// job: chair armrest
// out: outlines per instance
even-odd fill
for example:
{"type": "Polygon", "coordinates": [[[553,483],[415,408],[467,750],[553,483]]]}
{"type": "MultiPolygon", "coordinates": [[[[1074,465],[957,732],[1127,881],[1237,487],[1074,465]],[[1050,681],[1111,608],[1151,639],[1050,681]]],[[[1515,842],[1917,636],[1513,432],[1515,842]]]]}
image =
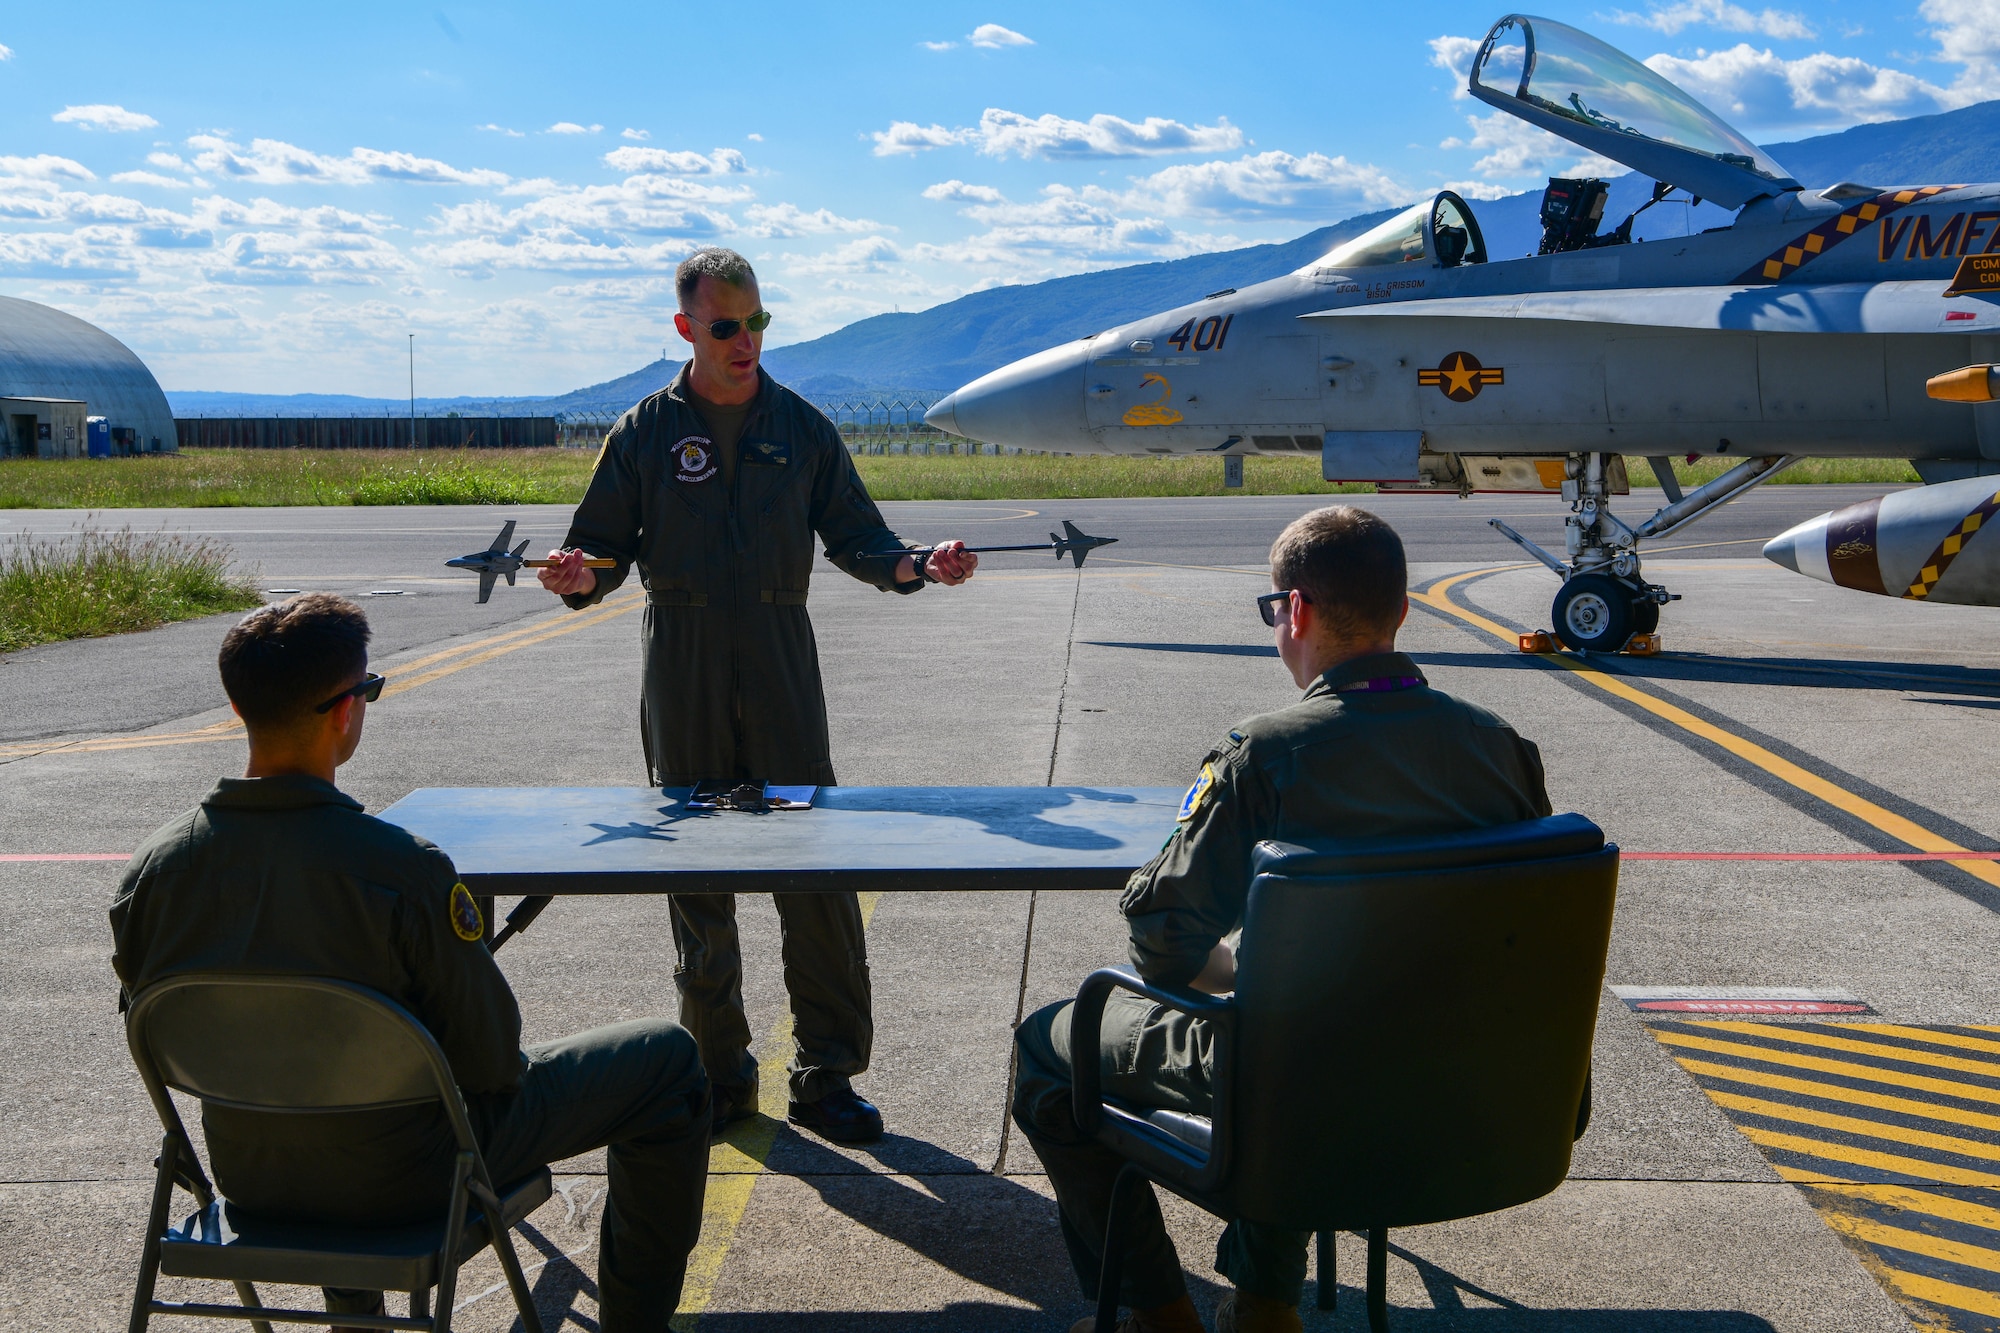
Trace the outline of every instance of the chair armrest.
{"type": "Polygon", "coordinates": [[[1212,1020],[1217,1024],[1213,1076],[1216,1089],[1213,1121],[1220,1123],[1227,1098],[1230,1049],[1234,1032],[1234,1001],[1179,986],[1162,986],[1147,982],[1130,969],[1110,966],[1091,973],[1081,985],[1071,1014],[1072,1115],[1084,1135],[1096,1135],[1103,1118],[1102,1074],[1098,1054],[1104,1009],[1113,990],[1124,989],[1176,1011],[1212,1020]]]}

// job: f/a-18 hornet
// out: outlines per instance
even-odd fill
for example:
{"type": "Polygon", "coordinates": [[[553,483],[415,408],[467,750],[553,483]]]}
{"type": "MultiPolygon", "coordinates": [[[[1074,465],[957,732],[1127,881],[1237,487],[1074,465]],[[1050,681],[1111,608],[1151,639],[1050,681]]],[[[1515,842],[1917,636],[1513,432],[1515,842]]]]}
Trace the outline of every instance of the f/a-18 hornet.
{"type": "Polygon", "coordinates": [[[1564,580],[1551,610],[1555,631],[1570,648],[1607,651],[1653,629],[1672,594],[1643,575],[1640,543],[1674,533],[1805,456],[1908,457],[1927,483],[2000,473],[2000,414],[1926,396],[1926,379],[1973,361],[2000,361],[2000,302],[1945,293],[1962,259],[2000,253],[2000,185],[1843,183],[1809,192],[1771,157],[1663,77],[1586,33],[1543,18],[1509,14],[1490,29],[1469,70],[1470,95],[1655,180],[1651,203],[1677,190],[1735,213],[1728,225],[1689,235],[1634,241],[1631,217],[1603,231],[1604,181],[1553,179],[1542,200],[1540,254],[1512,259],[1489,254],[1472,206],[1444,190],[1287,276],[1228,291],[1027,357],[956,390],[929,411],[930,424],[976,440],[1075,453],[1321,454],[1326,479],[1376,482],[1384,490],[1559,493],[1570,509],[1561,558],[1494,524],[1564,580]],[[1666,504],[1635,523],[1612,514],[1612,497],[1629,494],[1624,455],[1650,460],[1666,504]],[[1741,459],[1713,481],[1682,493],[1672,456],[1741,459]]]}

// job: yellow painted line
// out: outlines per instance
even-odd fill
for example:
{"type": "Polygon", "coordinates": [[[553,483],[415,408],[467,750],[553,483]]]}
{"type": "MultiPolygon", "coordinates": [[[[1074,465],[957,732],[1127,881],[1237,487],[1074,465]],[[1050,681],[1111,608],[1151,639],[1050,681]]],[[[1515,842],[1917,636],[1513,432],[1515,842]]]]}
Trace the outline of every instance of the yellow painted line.
{"type": "Polygon", "coordinates": [[[1904,1186],[1845,1182],[1831,1183],[1822,1175],[1783,1166],[1775,1166],[1781,1178],[1809,1186],[1809,1192],[1827,1194],[1909,1212],[1914,1212],[1985,1229],[2000,1232],[2000,1210],[1967,1201],[1951,1195],[1933,1193],[1904,1186]]]}
{"type": "Polygon", "coordinates": [[[1653,1035],[1663,1044],[1758,1060],[1771,1063],[1975,1101],[2000,1105],[2000,1091],[1917,1074],[1716,1039],[1702,1038],[1676,1032],[1656,1030],[1653,1035]]]}
{"type": "Polygon", "coordinates": [[[2000,1251],[1985,1248],[1892,1226],[1846,1213],[1828,1211],[1822,1213],[1822,1220],[1834,1231],[1872,1245],[1881,1246],[1986,1271],[2000,1272],[2000,1251]]]}
{"type": "Polygon", "coordinates": [[[1868,1092],[1832,1084],[1682,1057],[1675,1057],[1680,1066],[1695,1076],[1783,1091],[2000,1132],[2000,1116],[1971,1111],[1941,1104],[1868,1092]]]}
{"type": "Polygon", "coordinates": [[[1891,1268],[1885,1266],[1878,1271],[1881,1279],[1911,1298],[1929,1304],[1990,1316],[2000,1316],[2000,1294],[1948,1282],[1891,1268]]]}
{"type": "MultiPolygon", "coordinates": [[[[689,1255],[680,1306],[669,1324],[674,1333],[693,1333],[714,1296],[729,1251],[788,1109],[788,1063],[792,1050],[793,1019],[787,1007],[758,1048],[760,1115],[731,1131],[712,1146],[700,1237],[689,1255]]],[[[881,894],[865,893],[858,896],[864,930],[871,921],[881,894]]]]}
{"type": "MultiPolygon", "coordinates": [[[[1756,744],[1565,653],[1541,654],[1542,659],[1573,673],[1586,682],[1718,746],[1784,782],[1868,824],[1921,852],[1965,852],[1969,849],[1909,819],[1849,791],[1756,744]]],[[[1450,576],[1410,595],[1413,600],[1479,628],[1510,645],[1517,645],[1519,634],[1450,600],[1449,590],[1465,580],[1500,571],[1481,569],[1450,576]]],[[[1974,860],[1945,861],[1988,884],[2000,887],[2000,864],[1974,860]]]]}
{"type": "Polygon", "coordinates": [[[392,682],[384,691],[384,698],[393,697],[476,665],[482,664],[520,649],[593,627],[629,613],[643,605],[643,598],[635,598],[626,603],[607,610],[602,609],[531,635],[525,636],[436,668],[417,676],[392,682]]]}
{"type": "MultiPolygon", "coordinates": [[[[2000,1065],[2000,1040],[1973,1037],[1958,1033],[1943,1032],[1925,1028],[1895,1024],[1857,1023],[1841,1023],[1842,1028],[1867,1031],[1883,1035],[1892,1035],[1937,1044],[1990,1052],[1996,1057],[1996,1066],[2000,1065]]],[[[2000,1073],[2000,1067],[1996,1068],[1996,1073],[2000,1073]]]]}
{"type": "Polygon", "coordinates": [[[1864,1166],[1946,1184],[1989,1188],[2000,1187],[2000,1174],[1952,1167],[1896,1154],[1885,1153],[1747,1126],[1738,1126],[1739,1131],[1757,1145],[1817,1158],[1864,1166]]]}
{"type": "Polygon", "coordinates": [[[2000,1061],[1975,1060],[1878,1043],[1845,1039],[1825,1033],[1803,1030],[1786,1025],[1754,1024],[1730,1020],[1703,1021],[1698,1026],[1705,1029],[1729,1031],[1797,1044],[1814,1046],[1926,1065],[1990,1077],[2000,1077],[2000,1061]]]}
{"type": "Polygon", "coordinates": [[[1707,1089],[1707,1095],[1722,1107],[1768,1118],[1776,1119],[1968,1157],[2000,1161],[2000,1145],[1993,1144],[1767,1100],[1707,1089]]]}

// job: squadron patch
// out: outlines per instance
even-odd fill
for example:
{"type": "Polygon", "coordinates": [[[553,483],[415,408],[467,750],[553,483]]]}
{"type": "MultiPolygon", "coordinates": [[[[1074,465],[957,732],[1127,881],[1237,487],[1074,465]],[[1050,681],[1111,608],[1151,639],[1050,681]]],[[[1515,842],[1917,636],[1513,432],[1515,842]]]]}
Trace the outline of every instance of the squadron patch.
{"type": "Polygon", "coordinates": [[[482,939],[485,933],[485,923],[477,902],[466,885],[462,881],[454,884],[450,895],[448,911],[454,932],[462,941],[473,942],[482,939]]]}
{"type": "Polygon", "coordinates": [[[1212,764],[1204,764],[1200,775],[1185,795],[1177,816],[1177,823],[1185,823],[1193,818],[1212,790],[1216,781],[1216,777],[1212,764]]]}
{"type": "Polygon", "coordinates": [[[705,481],[716,474],[717,470],[711,452],[712,442],[709,438],[701,436],[690,436],[682,439],[674,448],[679,468],[676,479],[685,483],[705,481]]]}

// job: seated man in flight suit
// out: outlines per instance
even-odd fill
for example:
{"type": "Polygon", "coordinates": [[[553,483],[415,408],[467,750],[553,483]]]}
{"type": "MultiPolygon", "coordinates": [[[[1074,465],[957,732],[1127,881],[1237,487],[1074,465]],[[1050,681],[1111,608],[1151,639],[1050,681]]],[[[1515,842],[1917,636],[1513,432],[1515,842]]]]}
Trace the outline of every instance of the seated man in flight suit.
{"type": "MultiPolygon", "coordinates": [[[[598,1288],[604,1333],[667,1330],[702,1216],[709,1137],[709,1091],[693,1038],[671,1020],[642,1018],[522,1050],[517,1002],[485,943],[483,914],[446,855],[427,841],[372,817],[334,785],[335,769],[353,755],[384,678],[367,673],[368,625],[358,605],[316,592],[255,611],[227,633],[218,658],[224,688],[249,737],[247,776],[221,779],[196,807],[165,825],[131,859],[110,914],[123,999],[172,974],[199,971],[303,974],[367,985],[404,1006],[435,1036],[463,1093],[489,1170],[500,1188],[545,1165],[608,1145],[608,1193],[601,1224],[598,1288]]],[[[274,1217],[382,1226],[442,1217],[457,1146],[441,1109],[433,1105],[360,1112],[273,1114],[204,1105],[203,1124],[217,1188],[238,1206],[274,1217]]],[[[327,1308],[335,1314],[381,1314],[382,1293],[328,1289],[327,1308]]]]}
{"type": "MultiPolygon", "coordinates": [[[[1407,609],[1405,556],[1399,538],[1384,520],[1357,508],[1336,505],[1303,516],[1278,536],[1270,555],[1273,592],[1257,600],[1283,662],[1306,695],[1289,708],[1241,722],[1205,760],[1182,805],[1176,831],[1157,856],[1133,876],[1121,900],[1133,965],[1148,981],[1224,994],[1234,989],[1234,952],[1227,941],[1243,924],[1253,846],[1262,839],[1439,834],[1549,815],[1539,751],[1495,715],[1430,688],[1414,661],[1394,648],[1407,609]]],[[[1110,1195],[1122,1160],[1078,1131],[1071,1108],[1071,1004],[1044,1007],[1020,1025],[1012,1115],[1048,1170],[1058,1201],[1062,1233],[1086,1297],[1095,1298],[1110,1195]]],[[[1118,990],[1106,1006],[1098,1052],[1105,1094],[1133,1103],[1209,1115],[1212,1035],[1203,1021],[1118,990]]],[[[1218,1333],[1298,1329],[1309,1236],[1237,1220],[1221,1236],[1214,1266],[1235,1285],[1218,1307],[1218,1333]]],[[[1152,1191],[1141,1191],[1124,1260],[1121,1302],[1131,1310],[1119,1333],[1203,1333],[1152,1191]]],[[[1089,1333],[1088,1317],[1072,1333],[1089,1333]]]]}

